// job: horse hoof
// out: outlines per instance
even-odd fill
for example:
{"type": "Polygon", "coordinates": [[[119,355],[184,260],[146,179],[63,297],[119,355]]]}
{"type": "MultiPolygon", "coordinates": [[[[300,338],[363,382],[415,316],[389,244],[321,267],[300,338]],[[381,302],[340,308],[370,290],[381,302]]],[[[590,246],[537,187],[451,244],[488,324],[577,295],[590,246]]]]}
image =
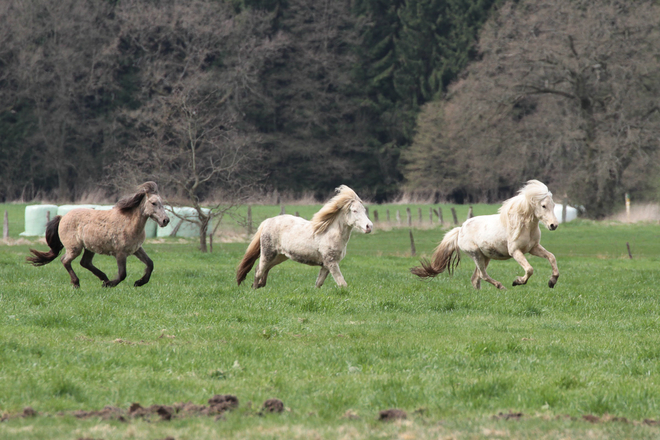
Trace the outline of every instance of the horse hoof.
{"type": "Polygon", "coordinates": [[[550,280],[549,280],[548,284],[549,288],[554,288],[554,287],[556,283],[556,281],[550,280]]]}

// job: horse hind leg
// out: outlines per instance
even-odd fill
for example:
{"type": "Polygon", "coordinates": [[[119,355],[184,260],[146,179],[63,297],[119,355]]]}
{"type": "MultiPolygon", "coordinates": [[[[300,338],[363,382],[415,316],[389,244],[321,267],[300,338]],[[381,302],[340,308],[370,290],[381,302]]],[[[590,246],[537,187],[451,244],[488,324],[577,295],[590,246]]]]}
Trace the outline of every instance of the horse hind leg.
{"type": "Polygon", "coordinates": [[[61,259],[62,263],[70,276],[71,282],[74,288],[80,288],[80,281],[78,277],[73,270],[71,265],[72,261],[79,256],[82,251],[82,248],[73,247],[67,248],[65,253],[61,259]]]}
{"type": "Polygon", "coordinates": [[[480,279],[488,282],[496,287],[501,290],[505,290],[504,285],[500,282],[490,277],[487,273],[486,269],[489,263],[490,259],[478,251],[477,253],[469,253],[475,263],[476,267],[475,271],[472,276],[472,284],[476,289],[480,289],[480,279]]]}
{"type": "Polygon", "coordinates": [[[255,277],[254,282],[252,288],[257,289],[265,286],[267,281],[268,273],[273,267],[289,259],[285,256],[280,254],[264,252],[262,247],[262,252],[260,258],[258,267],[255,273],[255,277]]]}
{"type": "Polygon", "coordinates": [[[95,266],[93,265],[92,261],[95,253],[86,249],[85,249],[80,263],[82,267],[86,268],[90,271],[102,281],[108,281],[107,275],[95,266]]]}
{"type": "Polygon", "coordinates": [[[316,283],[316,287],[319,288],[322,286],[326,278],[329,273],[329,269],[327,267],[323,266],[322,266],[318,275],[316,283]]]}
{"type": "Polygon", "coordinates": [[[475,269],[471,278],[471,282],[474,288],[478,290],[481,288],[481,283],[480,272],[478,268],[475,268],[475,269]]]}

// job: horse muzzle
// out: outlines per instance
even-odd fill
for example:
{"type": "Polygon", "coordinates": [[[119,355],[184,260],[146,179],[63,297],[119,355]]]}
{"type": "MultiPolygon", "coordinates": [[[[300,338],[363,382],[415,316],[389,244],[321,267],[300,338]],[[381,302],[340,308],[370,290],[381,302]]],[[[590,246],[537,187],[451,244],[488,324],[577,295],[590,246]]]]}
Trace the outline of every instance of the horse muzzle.
{"type": "Polygon", "coordinates": [[[556,224],[550,224],[548,227],[549,230],[553,231],[557,229],[558,227],[558,225],[556,224]]]}
{"type": "Polygon", "coordinates": [[[165,217],[164,219],[158,221],[160,227],[164,227],[168,225],[170,221],[169,217],[165,217]]]}
{"type": "Polygon", "coordinates": [[[372,231],[373,227],[373,224],[368,224],[363,228],[363,232],[366,234],[368,234],[372,231]]]}

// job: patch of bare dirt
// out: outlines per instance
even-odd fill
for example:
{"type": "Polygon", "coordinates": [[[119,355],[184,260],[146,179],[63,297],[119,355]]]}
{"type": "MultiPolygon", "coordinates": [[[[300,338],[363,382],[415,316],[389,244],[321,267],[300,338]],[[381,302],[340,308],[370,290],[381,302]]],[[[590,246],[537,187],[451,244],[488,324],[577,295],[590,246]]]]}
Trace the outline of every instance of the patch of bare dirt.
{"type": "Polygon", "coordinates": [[[27,245],[42,244],[46,244],[45,238],[37,239],[29,240],[31,239],[22,238],[14,239],[9,237],[7,238],[3,238],[0,242],[0,244],[4,244],[8,246],[27,245]]]}
{"type": "Polygon", "coordinates": [[[519,420],[523,417],[523,413],[521,412],[511,412],[507,413],[503,413],[501,412],[496,415],[493,416],[493,419],[500,420],[519,420]]]}
{"type": "MultiPolygon", "coordinates": [[[[178,418],[201,416],[215,416],[217,420],[223,417],[224,413],[240,407],[238,397],[228,394],[226,395],[216,395],[208,400],[208,405],[196,405],[191,402],[183,403],[176,403],[172,405],[160,405],[156,404],[146,407],[137,402],[130,405],[126,410],[113,406],[107,406],[100,410],[78,410],[71,412],[61,412],[56,415],[62,416],[72,415],[77,418],[83,419],[94,418],[100,418],[104,420],[115,420],[127,422],[131,419],[145,419],[149,421],[167,421],[178,418]]],[[[21,413],[13,414],[5,413],[0,418],[0,422],[15,418],[35,417],[39,414],[31,407],[26,407],[21,413]]]]}
{"type": "Polygon", "coordinates": [[[5,413],[0,416],[0,422],[3,422],[8,420],[12,418],[23,418],[36,417],[38,414],[33,408],[28,406],[24,408],[22,412],[17,414],[13,414],[5,413]]]}
{"type": "Polygon", "coordinates": [[[386,410],[381,410],[379,413],[379,421],[391,421],[396,420],[407,419],[407,414],[405,411],[398,409],[390,409],[386,410]]]}

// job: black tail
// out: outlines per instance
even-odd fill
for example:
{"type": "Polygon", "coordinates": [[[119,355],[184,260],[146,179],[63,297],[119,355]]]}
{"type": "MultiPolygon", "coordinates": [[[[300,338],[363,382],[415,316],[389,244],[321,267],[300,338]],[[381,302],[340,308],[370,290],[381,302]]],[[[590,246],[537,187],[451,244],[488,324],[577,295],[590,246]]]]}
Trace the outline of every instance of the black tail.
{"type": "Polygon", "coordinates": [[[47,223],[45,236],[47,244],[48,244],[51,250],[48,252],[43,252],[32,249],[29,250],[34,256],[27,257],[26,260],[35,266],[42,266],[51,262],[59,255],[64,246],[62,244],[59,235],[58,229],[62,216],[57,216],[47,223]]]}

